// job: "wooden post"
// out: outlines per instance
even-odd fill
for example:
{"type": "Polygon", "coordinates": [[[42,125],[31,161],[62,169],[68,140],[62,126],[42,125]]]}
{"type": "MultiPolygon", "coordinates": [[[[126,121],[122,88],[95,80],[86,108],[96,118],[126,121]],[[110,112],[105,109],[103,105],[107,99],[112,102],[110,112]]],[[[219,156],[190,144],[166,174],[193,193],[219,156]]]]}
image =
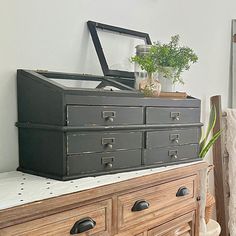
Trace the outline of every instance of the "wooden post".
{"type": "MultiPolygon", "coordinates": [[[[222,141],[222,137],[220,136],[213,146],[213,154],[214,174],[215,193],[216,203],[216,210],[217,220],[221,227],[221,232],[220,236],[228,236],[229,234],[228,223],[228,208],[226,198],[227,197],[225,180],[224,163],[223,148],[222,141]]],[[[214,105],[216,108],[216,113],[217,117],[215,126],[213,130],[214,135],[217,131],[222,129],[222,116],[221,97],[222,96],[218,95],[216,96],[211,97],[211,105],[214,105]]]]}

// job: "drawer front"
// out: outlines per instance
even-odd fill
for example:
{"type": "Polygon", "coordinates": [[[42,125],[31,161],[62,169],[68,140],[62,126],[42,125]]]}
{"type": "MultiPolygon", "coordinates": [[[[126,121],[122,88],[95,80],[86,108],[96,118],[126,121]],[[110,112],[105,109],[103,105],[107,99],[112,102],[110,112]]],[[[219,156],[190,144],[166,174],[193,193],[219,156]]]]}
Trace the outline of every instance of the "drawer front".
{"type": "Polygon", "coordinates": [[[104,152],[108,151],[119,150],[138,149],[142,147],[142,132],[131,132],[109,133],[103,133],[99,132],[95,133],[80,133],[76,132],[78,133],[71,133],[67,134],[67,154],[91,153],[94,152],[104,152]]]}
{"type": "Polygon", "coordinates": [[[144,163],[148,165],[166,163],[176,162],[183,161],[191,159],[198,158],[198,153],[199,145],[197,144],[189,144],[187,145],[177,146],[160,148],[148,149],[147,148],[144,152],[144,163]]]}
{"type": "Polygon", "coordinates": [[[107,200],[93,204],[92,204],[71,210],[49,216],[43,218],[18,225],[0,230],[0,235],[9,236],[26,236],[30,235],[39,236],[43,236],[47,235],[54,236],[62,236],[71,235],[76,229],[83,232],[75,234],[83,236],[88,235],[93,236],[102,236],[106,235],[109,236],[111,232],[111,228],[112,206],[111,200],[107,200]],[[83,230],[83,226],[85,226],[83,230]]]}
{"type": "Polygon", "coordinates": [[[182,124],[195,123],[199,123],[200,121],[200,108],[165,108],[151,107],[147,107],[146,114],[146,123],[149,124],[182,124]]]}
{"type": "Polygon", "coordinates": [[[170,146],[199,143],[200,135],[200,129],[198,128],[192,128],[188,129],[177,129],[163,130],[147,132],[146,135],[146,145],[148,149],[150,148],[154,148],[170,146]]]}
{"type": "Polygon", "coordinates": [[[68,156],[67,162],[68,166],[68,175],[84,174],[89,173],[107,171],[107,172],[118,169],[122,168],[126,168],[135,167],[141,166],[141,149],[137,149],[139,150],[129,150],[113,152],[84,154],[80,155],[68,156]]]}
{"type": "Polygon", "coordinates": [[[184,215],[167,223],[162,225],[158,227],[156,227],[148,231],[148,236],[194,236],[194,212],[190,212],[190,213],[184,215]]]}
{"type": "Polygon", "coordinates": [[[196,201],[195,198],[196,188],[196,176],[192,176],[167,183],[148,188],[134,192],[125,194],[118,197],[118,225],[120,229],[125,228],[132,225],[135,227],[136,224],[141,224],[163,216],[166,214],[171,214],[175,215],[175,210],[184,208],[184,206],[188,205],[196,201]],[[180,191],[182,194],[181,196],[180,191]]]}
{"type": "Polygon", "coordinates": [[[143,108],[139,107],[125,107],[103,106],[82,106],[69,105],[67,108],[67,126],[94,126],[98,125],[103,126],[117,125],[136,124],[143,124],[143,108]]]}

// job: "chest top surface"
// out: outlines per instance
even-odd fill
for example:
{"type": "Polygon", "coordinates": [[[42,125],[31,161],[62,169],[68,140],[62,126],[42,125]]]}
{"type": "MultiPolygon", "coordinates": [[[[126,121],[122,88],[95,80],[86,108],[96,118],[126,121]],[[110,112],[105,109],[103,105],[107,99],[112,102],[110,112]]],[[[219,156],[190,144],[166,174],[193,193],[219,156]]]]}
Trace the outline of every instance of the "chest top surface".
{"type": "Polygon", "coordinates": [[[28,174],[17,171],[7,172],[0,174],[0,184],[1,188],[0,195],[0,210],[1,210],[33,202],[51,198],[56,197],[63,195],[82,191],[98,187],[116,183],[135,178],[145,176],[156,173],[177,169],[183,167],[189,166],[195,163],[186,163],[184,164],[176,165],[164,167],[153,168],[135,171],[113,174],[109,175],[105,175],[94,177],[87,177],[64,182],[51,179],[28,174]]]}

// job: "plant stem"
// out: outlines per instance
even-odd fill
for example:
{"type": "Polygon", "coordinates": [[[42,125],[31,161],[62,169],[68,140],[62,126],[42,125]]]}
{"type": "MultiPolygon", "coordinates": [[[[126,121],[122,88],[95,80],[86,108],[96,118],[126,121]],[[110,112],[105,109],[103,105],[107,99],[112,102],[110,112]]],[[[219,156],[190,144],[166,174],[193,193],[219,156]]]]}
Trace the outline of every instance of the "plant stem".
{"type": "Polygon", "coordinates": [[[153,73],[148,72],[147,75],[148,73],[148,81],[151,83],[153,79],[153,73]]]}

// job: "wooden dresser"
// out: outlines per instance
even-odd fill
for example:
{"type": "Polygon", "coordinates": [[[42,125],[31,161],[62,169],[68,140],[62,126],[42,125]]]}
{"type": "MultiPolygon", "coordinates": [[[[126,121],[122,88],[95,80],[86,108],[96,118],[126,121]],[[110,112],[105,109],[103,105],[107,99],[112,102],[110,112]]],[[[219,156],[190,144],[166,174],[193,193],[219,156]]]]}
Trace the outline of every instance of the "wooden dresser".
{"type": "Polygon", "coordinates": [[[207,166],[205,162],[198,162],[145,175],[118,182],[81,191],[50,198],[0,210],[0,236],[53,235],[62,236],[69,235],[114,236],[112,235],[149,236],[199,236],[199,207],[201,202],[200,191],[200,172],[204,170],[207,166]]]}

